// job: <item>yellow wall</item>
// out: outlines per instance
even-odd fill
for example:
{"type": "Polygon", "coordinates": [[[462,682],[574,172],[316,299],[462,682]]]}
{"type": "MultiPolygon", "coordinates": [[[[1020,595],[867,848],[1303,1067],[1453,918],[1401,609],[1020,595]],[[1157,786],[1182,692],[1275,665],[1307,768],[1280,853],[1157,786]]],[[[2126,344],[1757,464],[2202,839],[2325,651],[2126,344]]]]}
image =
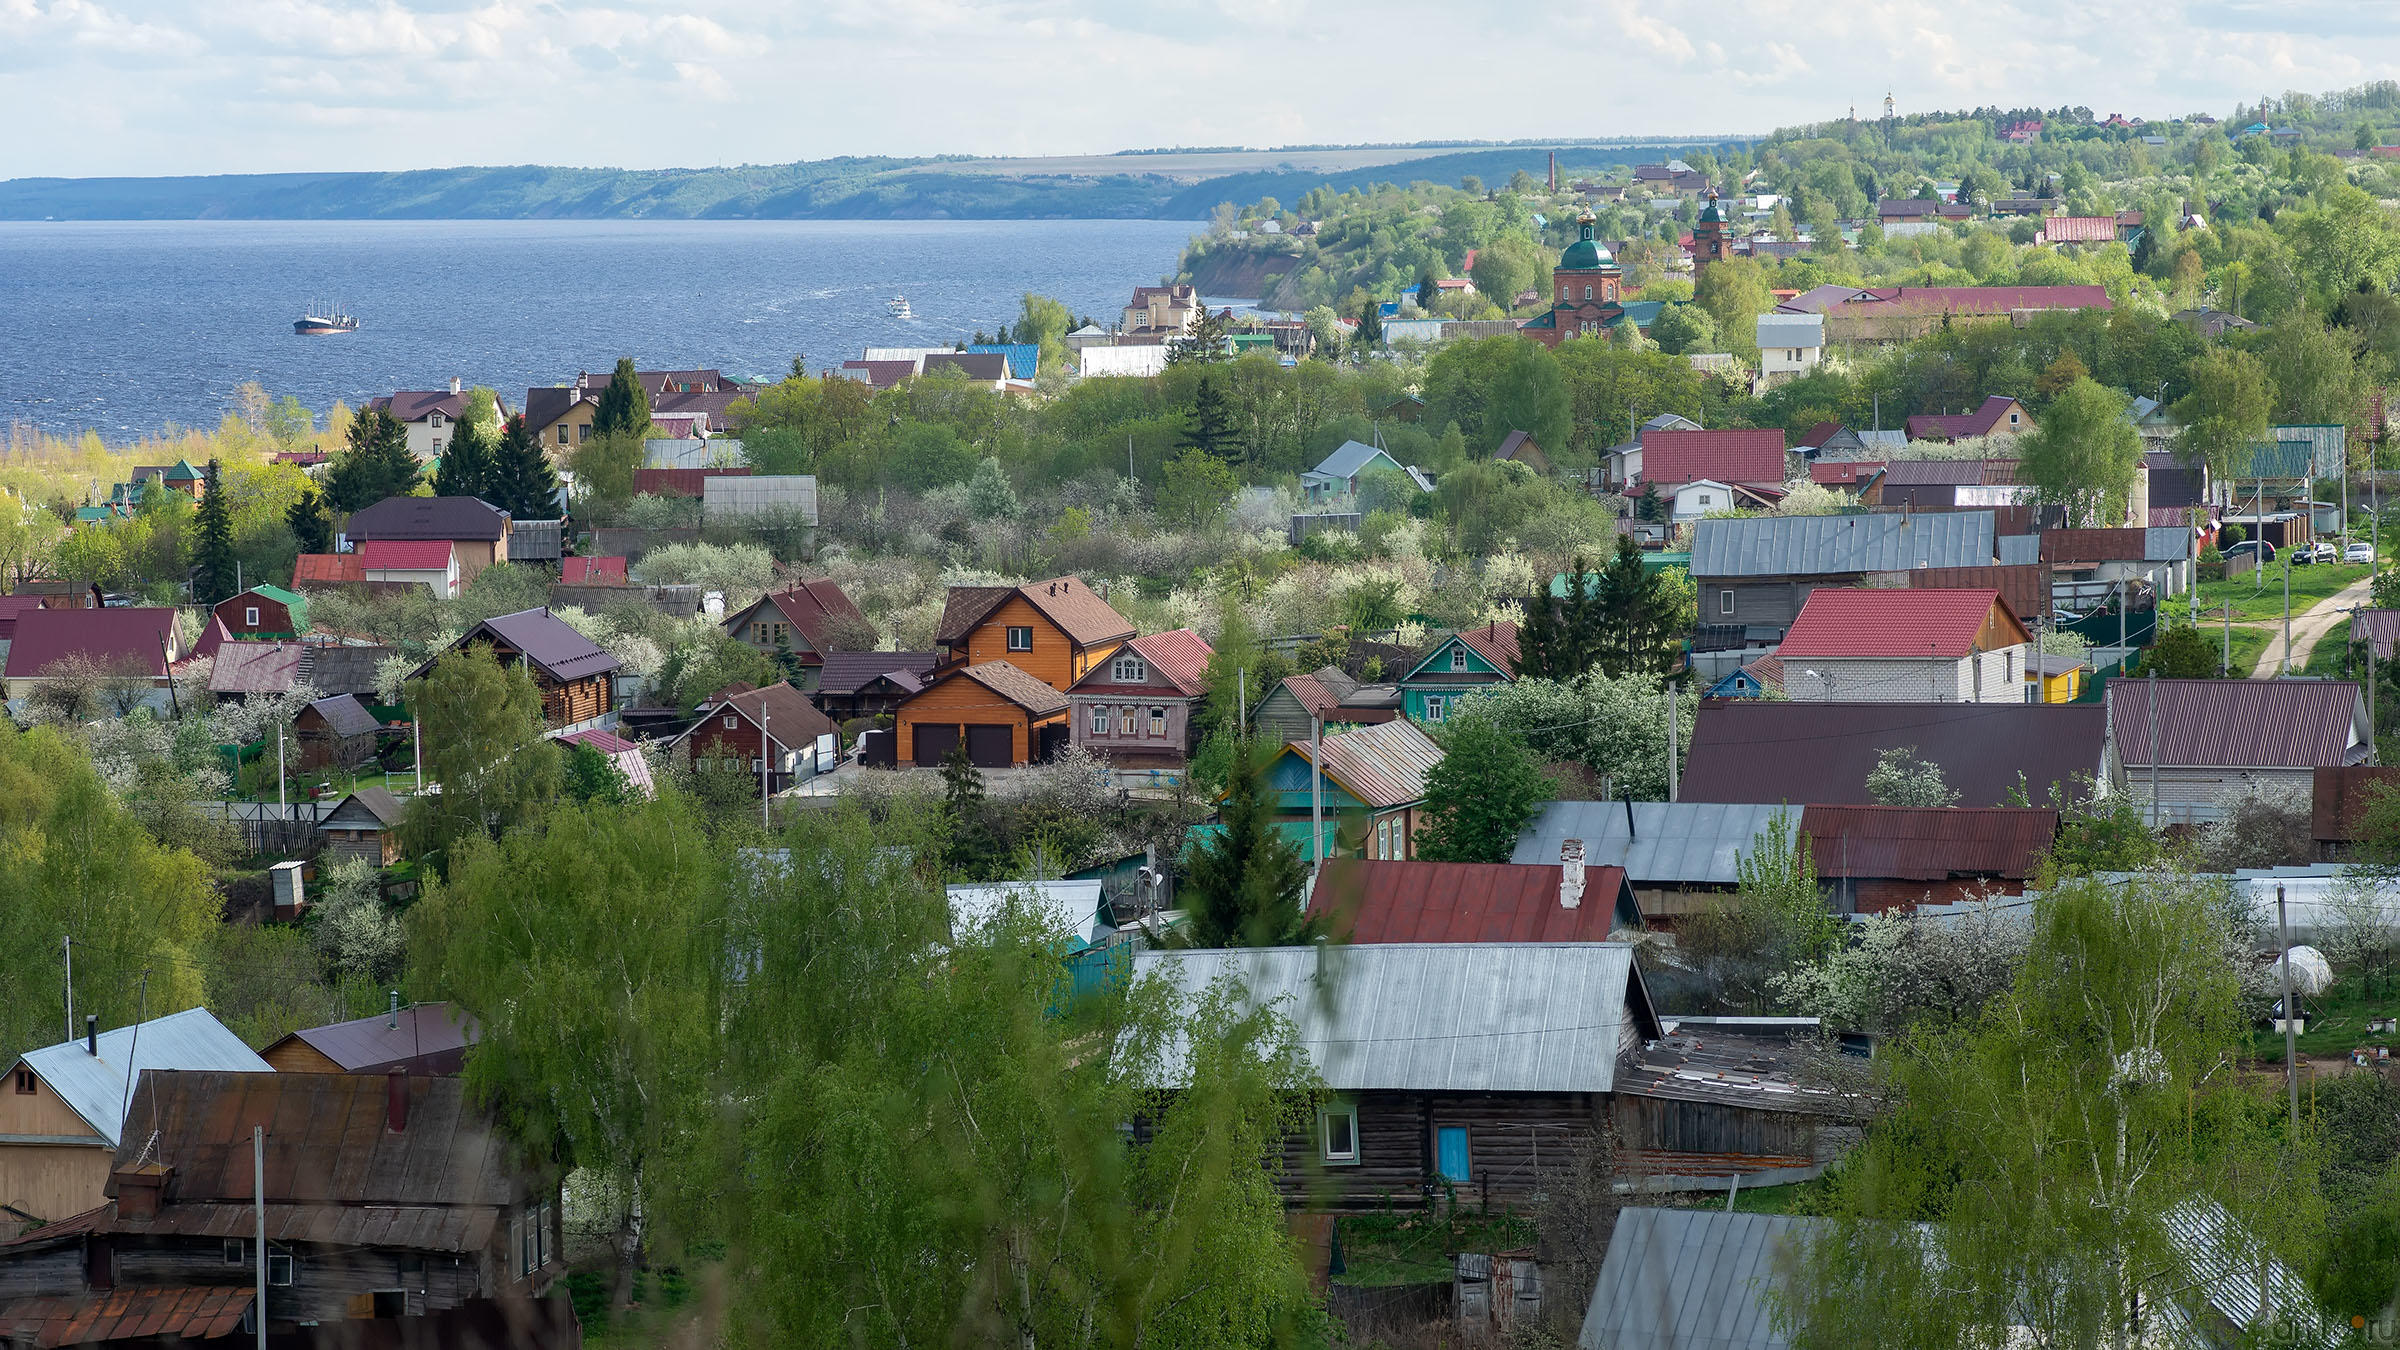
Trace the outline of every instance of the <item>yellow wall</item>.
{"type": "Polygon", "coordinates": [[[115,1150],[37,1077],[33,1094],[19,1093],[13,1066],[6,1079],[0,1081],[0,1138],[41,1141],[0,1143],[0,1202],[48,1221],[66,1217],[102,1204],[115,1150]]]}

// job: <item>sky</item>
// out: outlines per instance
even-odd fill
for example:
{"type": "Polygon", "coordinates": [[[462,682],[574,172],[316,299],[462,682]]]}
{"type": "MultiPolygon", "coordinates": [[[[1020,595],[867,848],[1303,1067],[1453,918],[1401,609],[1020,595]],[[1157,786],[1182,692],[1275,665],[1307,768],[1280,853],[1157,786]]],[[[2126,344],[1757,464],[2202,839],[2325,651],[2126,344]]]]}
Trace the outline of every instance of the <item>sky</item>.
{"type": "Polygon", "coordinates": [[[2068,104],[2153,118],[2230,108],[2287,90],[2330,91],[2400,71],[2400,1],[2380,0],[1551,0],[839,0],[0,0],[0,178],[390,169],[486,164],[658,167],[780,162],[846,155],[1054,155],[1148,147],[1749,133],[1877,109],[1888,89],[1902,110],[2068,104]]]}

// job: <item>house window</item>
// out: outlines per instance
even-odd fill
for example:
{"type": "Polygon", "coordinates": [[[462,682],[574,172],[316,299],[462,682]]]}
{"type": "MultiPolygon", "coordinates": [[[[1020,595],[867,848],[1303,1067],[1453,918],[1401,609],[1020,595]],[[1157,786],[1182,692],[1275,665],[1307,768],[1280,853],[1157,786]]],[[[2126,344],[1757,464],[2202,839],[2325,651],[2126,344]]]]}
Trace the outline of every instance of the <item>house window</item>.
{"type": "Polygon", "coordinates": [[[556,437],[558,445],[565,446],[569,444],[569,429],[564,423],[556,427],[556,437]]]}
{"type": "Polygon", "coordinates": [[[1469,669],[1468,655],[1463,647],[1454,646],[1450,654],[1450,670],[1454,672],[1463,672],[1469,669]]]}
{"type": "Polygon", "coordinates": [[[551,1237],[555,1208],[553,1202],[545,1200],[539,1207],[536,1216],[536,1268],[547,1266],[556,1257],[552,1247],[551,1237]]]}
{"type": "Polygon", "coordinates": [[[1118,683],[1140,683],[1146,680],[1146,665],[1141,658],[1133,656],[1120,657],[1113,663],[1112,678],[1118,683]]]}
{"type": "Polygon", "coordinates": [[[260,609],[255,606],[245,607],[244,614],[244,626],[255,627],[260,624],[260,609]]]}
{"type": "Polygon", "coordinates": [[[1356,1165],[1360,1160],[1357,1106],[1353,1103],[1334,1103],[1319,1111],[1321,1160],[1329,1164],[1356,1165]]]}
{"type": "Polygon", "coordinates": [[[1033,649],[1033,631],[1030,626],[1006,628],[1006,650],[1013,652],[1023,652],[1030,653],[1033,649]]]}
{"type": "Polygon", "coordinates": [[[1698,506],[1705,508],[1713,505],[1713,495],[1709,493],[1699,493],[1696,498],[1698,506]]]}
{"type": "Polygon", "coordinates": [[[580,443],[588,439],[591,428],[588,423],[580,425],[575,428],[577,441],[580,443]]]}
{"type": "Polygon", "coordinates": [[[1108,733],[1109,713],[1105,705],[1095,705],[1091,708],[1090,723],[1090,733],[1096,736],[1104,736],[1108,733]]]}
{"type": "Polygon", "coordinates": [[[1720,615],[1731,616],[1734,612],[1734,593],[1729,590],[1721,591],[1720,600],[1720,615]]]}
{"type": "Polygon", "coordinates": [[[430,427],[438,428],[444,425],[444,416],[437,411],[428,414],[428,423],[430,427]]]}
{"type": "Polygon", "coordinates": [[[37,1093],[37,1078],[35,1072],[29,1068],[20,1067],[13,1073],[16,1093],[29,1095],[37,1093]]]}
{"type": "Polygon", "coordinates": [[[1377,821],[1375,855],[1376,859],[1390,859],[1390,823],[1388,819],[1377,821]]]}
{"type": "Polygon", "coordinates": [[[437,457],[443,448],[443,441],[441,437],[434,436],[431,443],[431,449],[437,457]]]}
{"type": "Polygon", "coordinates": [[[750,772],[754,774],[763,772],[765,767],[763,760],[757,756],[752,756],[749,762],[750,772]]]}
{"type": "Polygon", "coordinates": [[[1162,739],[1167,733],[1167,716],[1165,707],[1152,707],[1149,711],[1149,736],[1162,739]]]}
{"type": "Polygon", "coordinates": [[[728,714],[721,720],[725,729],[737,729],[739,724],[739,719],[736,715],[728,714]]]}
{"type": "Polygon", "coordinates": [[[1135,736],[1137,729],[1137,710],[1131,706],[1124,706],[1119,709],[1119,734],[1128,737],[1135,736]]]}
{"type": "Polygon", "coordinates": [[[272,1287],[292,1287],[296,1281],[296,1258],[292,1253],[271,1251],[267,1254],[268,1284],[272,1287]]]}
{"type": "Polygon", "coordinates": [[[1427,695],[1424,700],[1425,720],[1438,723],[1444,720],[1445,695],[1427,695]]]}
{"type": "Polygon", "coordinates": [[[240,1238],[228,1238],[223,1240],[222,1249],[222,1262],[225,1266],[238,1267],[245,1264],[246,1255],[245,1240],[240,1238]]]}
{"type": "Polygon", "coordinates": [[[533,1213],[529,1212],[520,1231],[518,1270],[519,1276],[528,1276],[539,1266],[538,1243],[539,1223],[533,1213]]]}

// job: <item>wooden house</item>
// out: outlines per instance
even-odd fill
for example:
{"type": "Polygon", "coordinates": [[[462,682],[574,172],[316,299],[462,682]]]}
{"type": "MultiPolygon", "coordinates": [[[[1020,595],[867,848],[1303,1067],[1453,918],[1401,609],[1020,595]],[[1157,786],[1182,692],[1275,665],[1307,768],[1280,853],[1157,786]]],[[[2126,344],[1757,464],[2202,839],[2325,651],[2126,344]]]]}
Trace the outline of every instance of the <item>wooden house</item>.
{"type": "Polygon", "coordinates": [[[780,681],[760,689],[730,689],[700,703],[694,724],[669,745],[669,753],[687,756],[694,763],[730,764],[743,768],[754,786],[765,773],[768,792],[780,792],[815,774],[818,737],[838,732],[834,723],[799,691],[780,681]]]}
{"type": "MultiPolygon", "coordinates": [[[[295,641],[232,641],[220,643],[214,652],[208,680],[208,691],[222,700],[238,700],[285,695],[305,681],[313,686],[313,664],[318,648],[295,641]]],[[[222,621],[212,619],[212,632],[222,621]]]]}
{"type": "Polygon", "coordinates": [[[1105,598],[1075,577],[1065,576],[1015,587],[951,587],[935,636],[941,668],[1003,660],[1062,693],[1136,634],[1134,626],[1110,607],[1105,598]]]}
{"type": "Polygon", "coordinates": [[[398,830],[404,811],[397,798],[382,787],[362,787],[349,794],[318,822],[317,830],[327,856],[337,861],[350,858],[363,859],[379,867],[389,867],[399,860],[398,830]]]}
{"type": "MultiPolygon", "coordinates": [[[[545,609],[531,609],[488,619],[470,629],[451,645],[450,651],[480,645],[488,647],[503,666],[525,665],[541,695],[545,720],[552,731],[612,723],[615,708],[614,673],[620,668],[617,659],[545,609]]],[[[429,661],[415,673],[420,675],[433,664],[429,661]]]]}
{"type": "Polygon", "coordinates": [[[0,1091],[0,1233],[15,1232],[17,1224],[57,1221],[105,1202],[111,1155],[119,1143],[130,1083],[144,1068],[213,1069],[265,1074],[272,1067],[204,1009],[194,1009],[102,1032],[96,1018],[86,1017],[84,1038],[25,1052],[12,1063],[7,1088],[0,1091]]]}
{"type": "Polygon", "coordinates": [[[1440,642],[1399,679],[1404,715],[1422,722],[1439,723],[1459,700],[1481,690],[1515,682],[1519,652],[1518,625],[1497,620],[1482,627],[1455,633],[1440,642]]]}
{"type": "Polygon", "coordinates": [[[11,594],[38,597],[41,607],[54,609],[65,608],[96,609],[105,607],[104,593],[96,582],[85,580],[34,579],[20,581],[11,594]]]}
{"type": "Polygon", "coordinates": [[[396,1070],[412,1075],[454,1075],[462,1071],[468,1049],[480,1040],[479,1024],[472,1015],[446,1001],[399,1006],[396,990],[388,1013],[291,1032],[260,1053],[278,1073],[314,1073],[385,1074],[396,1070]]]}
{"type": "Polygon", "coordinates": [[[797,680],[802,690],[816,687],[827,653],[839,649],[873,648],[877,640],[877,632],[837,583],[829,579],[819,579],[763,596],[747,607],[725,619],[723,631],[778,662],[789,661],[785,674],[797,680]]]}
{"type": "Polygon", "coordinates": [[[1986,509],[1961,511],[1796,517],[1707,518],[1695,523],[1689,570],[1698,594],[1698,620],[1701,624],[1783,628],[1793,621],[1810,593],[1821,586],[1856,586],[1869,574],[1913,571],[1921,568],[1990,567],[1997,559],[1996,514],[1986,509]]]}
{"type": "Polygon", "coordinates": [[[1277,820],[1308,822],[1319,808],[1324,822],[1357,821],[1367,857],[1383,860],[1413,859],[1427,775],[1443,752],[1415,723],[1401,719],[1320,737],[1321,788],[1312,788],[1310,743],[1305,740],[1289,742],[1264,768],[1263,779],[1274,800],[1277,820]],[[1321,793],[1321,808],[1311,806],[1321,793]]]}
{"type": "Polygon", "coordinates": [[[276,1344],[299,1347],[505,1344],[525,1350],[567,1350],[581,1341],[564,1299],[544,1299],[563,1270],[560,1195],[555,1174],[533,1167],[456,1077],[149,1069],[132,1088],[145,1129],[127,1132],[108,1166],[107,1201],[0,1247],[0,1289],[9,1294],[0,1335],[17,1345],[126,1340],[149,1344],[229,1343],[247,1316],[276,1344]],[[256,1189],[264,1190],[265,1250],[257,1245],[256,1189]],[[253,1165],[255,1132],[266,1131],[263,1170],[253,1165]],[[265,1305],[254,1306],[263,1263],[265,1305]]]}
{"type": "Polygon", "coordinates": [[[939,766],[954,746],[963,742],[970,761],[980,767],[1003,767],[1045,760],[1066,737],[1070,701],[1057,688],[1006,660],[996,659],[938,669],[924,678],[922,689],[901,703],[897,712],[897,757],[920,767],[939,766]]]}
{"type": "Polygon", "coordinates": [[[355,554],[364,581],[371,585],[394,586],[426,586],[437,599],[456,598],[465,579],[456,543],[442,540],[373,539],[360,542],[355,554]]]}
{"type": "Polygon", "coordinates": [[[819,670],[817,687],[811,692],[819,708],[839,724],[862,718],[879,718],[893,715],[902,701],[921,690],[923,677],[932,669],[938,657],[932,652],[828,652],[819,670]]]}
{"type": "Polygon", "coordinates": [[[1178,629],[1134,639],[1101,664],[1088,671],[1069,688],[1071,740],[1123,769],[1182,769],[1193,746],[1193,707],[1206,692],[1201,680],[1214,649],[1191,629],[1178,629]]]}
{"type": "Polygon", "coordinates": [[[338,694],[313,701],[293,716],[292,729],[299,746],[299,764],[305,769],[354,768],[373,757],[382,724],[355,694],[338,694]]]}
{"type": "Polygon", "coordinates": [[[285,588],[260,583],[215,605],[213,613],[236,640],[294,639],[309,631],[306,598],[285,588]]]}

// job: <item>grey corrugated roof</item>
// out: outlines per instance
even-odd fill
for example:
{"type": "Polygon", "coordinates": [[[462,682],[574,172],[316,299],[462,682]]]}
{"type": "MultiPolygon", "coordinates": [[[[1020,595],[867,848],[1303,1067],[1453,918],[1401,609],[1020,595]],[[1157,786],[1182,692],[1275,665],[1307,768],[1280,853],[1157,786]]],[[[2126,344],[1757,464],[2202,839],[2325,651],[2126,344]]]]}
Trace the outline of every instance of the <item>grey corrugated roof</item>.
{"type": "Polygon", "coordinates": [[[1759,347],[1811,348],[1823,346],[1824,315],[1820,314],[1782,314],[1769,312],[1756,318],[1756,340],[1759,347]]]}
{"type": "Polygon", "coordinates": [[[1766,1296],[1778,1274],[1778,1263],[1822,1221],[1785,1215],[1728,1213],[1715,1209],[1620,1209],[1577,1344],[1581,1350],[1627,1350],[1671,1347],[1675,1350],[1783,1350],[1790,1342],[1775,1329],[1766,1296]]]}
{"type": "Polygon", "coordinates": [[[1994,560],[1995,516],[1991,511],[1892,513],[1803,517],[1710,518],[1697,522],[1689,571],[1694,578],[1847,574],[1872,571],[1903,571],[1922,567],[1989,566],[1994,560]]]}
{"type": "Polygon", "coordinates": [[[2001,535],[1997,541],[1998,564],[2008,566],[2039,565],[2041,537],[2037,534],[2001,535]]]}
{"type": "Polygon", "coordinates": [[[1350,440],[1335,449],[1316,465],[1311,472],[1329,477],[1348,478],[1356,475],[1378,456],[1389,457],[1387,452],[1376,446],[1350,440]]]}
{"type": "MultiPolygon", "coordinates": [[[[1240,980],[1254,1005],[1274,1005],[1294,1023],[1303,1049],[1329,1088],[1339,1091],[1607,1092],[1613,1090],[1623,1020],[1632,1000],[1651,1035],[1656,1025],[1628,945],[1620,943],[1466,943],[1147,951],[1135,954],[1136,977],[1156,973],[1193,998],[1227,975],[1240,980]]],[[[1184,1081],[1183,1046],[1172,1045],[1160,1064],[1164,1084],[1184,1081]]]]}
{"type": "Polygon", "coordinates": [[[1587,866],[1621,866],[1635,886],[1660,883],[1737,885],[1737,861],[1759,834],[1770,828],[1776,812],[1784,812],[1787,841],[1798,829],[1799,809],[1775,805],[1633,802],[1633,827],[1629,834],[1624,802],[1580,801],[1547,804],[1520,836],[1511,861],[1522,864],[1558,863],[1563,840],[1582,839],[1587,866]]]}
{"type": "Polygon", "coordinates": [[[2195,535],[2193,529],[2183,526],[2168,527],[2146,527],[2145,532],[2144,561],[2180,561],[2192,557],[2195,535]]]}
{"type": "Polygon", "coordinates": [[[129,1079],[145,1069],[180,1069],[272,1073],[272,1067],[202,1007],[102,1032],[97,1039],[98,1056],[89,1053],[82,1039],[26,1052],[22,1058],[59,1097],[113,1146],[119,1143],[129,1079]]]}

